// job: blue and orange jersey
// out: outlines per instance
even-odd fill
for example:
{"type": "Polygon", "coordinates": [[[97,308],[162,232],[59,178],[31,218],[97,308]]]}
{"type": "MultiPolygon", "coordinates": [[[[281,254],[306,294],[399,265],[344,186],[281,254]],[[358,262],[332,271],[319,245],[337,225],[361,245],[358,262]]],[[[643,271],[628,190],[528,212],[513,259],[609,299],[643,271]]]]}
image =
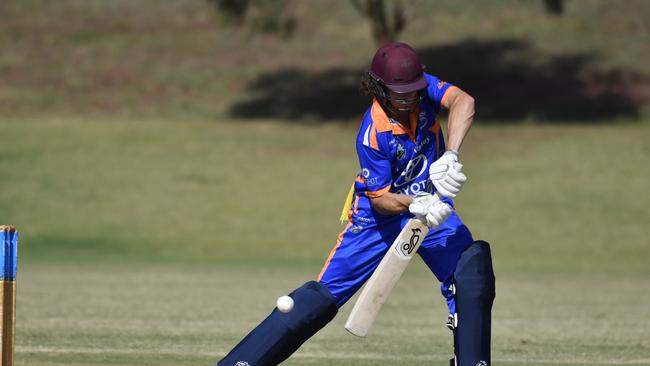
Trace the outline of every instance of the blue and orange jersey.
{"type": "MultiPolygon", "coordinates": [[[[453,86],[432,75],[425,74],[428,83],[418,107],[411,115],[409,126],[405,126],[387,116],[376,99],[365,113],[357,136],[356,145],[360,166],[360,171],[355,179],[354,194],[348,216],[352,224],[368,227],[390,220],[398,219],[403,215],[381,215],[372,208],[370,198],[377,197],[389,192],[412,195],[422,191],[432,193],[436,191],[428,177],[429,165],[439,158],[445,151],[444,137],[437,117],[447,92],[453,86]]],[[[452,205],[453,201],[445,199],[452,205]]]]}

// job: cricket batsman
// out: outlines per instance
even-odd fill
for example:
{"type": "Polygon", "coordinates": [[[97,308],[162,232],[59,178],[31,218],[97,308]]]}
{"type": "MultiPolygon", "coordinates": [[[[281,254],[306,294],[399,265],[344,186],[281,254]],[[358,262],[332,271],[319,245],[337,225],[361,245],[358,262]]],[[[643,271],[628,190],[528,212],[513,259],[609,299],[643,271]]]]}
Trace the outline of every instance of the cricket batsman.
{"type": "Polygon", "coordinates": [[[490,366],[491,310],[495,294],[495,282],[489,244],[484,241],[475,241],[470,231],[453,209],[454,201],[467,179],[459,160],[459,151],[472,123],[474,112],[474,99],[461,89],[425,72],[419,57],[413,48],[403,43],[391,43],[377,49],[370,67],[362,76],[361,91],[373,99],[363,118],[356,141],[356,146],[360,169],[345,207],[347,222],[316,280],[306,283],[289,294],[296,305],[287,313],[276,309],[218,362],[218,366],[268,366],[280,364],[298,349],[301,345],[333,319],[339,310],[370,277],[405,224],[415,216],[431,228],[417,252],[437,279],[449,310],[446,326],[452,330],[454,339],[454,356],[449,363],[460,366],[490,366]],[[437,116],[442,108],[449,109],[446,144],[437,116]]]}

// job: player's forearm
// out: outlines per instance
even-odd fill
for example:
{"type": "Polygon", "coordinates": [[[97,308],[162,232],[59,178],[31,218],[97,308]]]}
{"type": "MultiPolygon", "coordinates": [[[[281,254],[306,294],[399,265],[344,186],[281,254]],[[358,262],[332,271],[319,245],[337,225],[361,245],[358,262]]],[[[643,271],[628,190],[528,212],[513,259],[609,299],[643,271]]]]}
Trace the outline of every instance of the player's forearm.
{"type": "Polygon", "coordinates": [[[447,149],[452,150],[459,151],[464,139],[468,132],[472,124],[473,118],[475,112],[474,99],[469,95],[461,91],[452,102],[449,109],[448,126],[448,138],[447,149]]]}
{"type": "Polygon", "coordinates": [[[381,214],[386,215],[391,215],[398,214],[409,211],[409,206],[413,200],[411,196],[405,195],[388,192],[379,197],[371,198],[371,202],[374,209],[381,214]]]}

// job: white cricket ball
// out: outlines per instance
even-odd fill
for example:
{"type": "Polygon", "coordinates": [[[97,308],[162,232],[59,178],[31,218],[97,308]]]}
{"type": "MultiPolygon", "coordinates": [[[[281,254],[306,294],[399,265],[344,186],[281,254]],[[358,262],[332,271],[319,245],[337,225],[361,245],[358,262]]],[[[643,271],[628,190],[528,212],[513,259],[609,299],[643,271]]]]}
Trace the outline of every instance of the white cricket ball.
{"type": "Polygon", "coordinates": [[[291,311],[292,310],[294,306],[294,302],[292,298],[288,296],[285,295],[278,298],[276,304],[278,310],[283,313],[287,313],[291,311]]]}

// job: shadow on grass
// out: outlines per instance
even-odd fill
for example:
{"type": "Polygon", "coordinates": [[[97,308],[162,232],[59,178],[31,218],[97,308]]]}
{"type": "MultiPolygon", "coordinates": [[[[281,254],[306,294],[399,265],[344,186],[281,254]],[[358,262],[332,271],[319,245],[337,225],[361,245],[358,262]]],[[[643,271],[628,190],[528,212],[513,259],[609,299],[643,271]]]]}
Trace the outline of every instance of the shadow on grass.
{"type": "MultiPolygon", "coordinates": [[[[477,99],[477,116],[482,121],[515,122],[525,120],[541,120],[553,122],[571,121],[589,123],[605,122],[620,118],[638,118],[641,106],[650,100],[650,78],[621,69],[599,70],[593,65],[599,56],[592,54],[545,55],[534,49],[529,43],[518,40],[481,41],[469,39],[458,43],[418,49],[428,72],[459,86],[477,99]]],[[[261,76],[246,86],[249,99],[235,103],[228,111],[231,116],[241,118],[273,118],[293,120],[346,120],[359,118],[364,112],[369,100],[358,93],[358,83],[364,68],[335,68],[322,71],[314,71],[292,68],[284,68],[261,76]]]]}

